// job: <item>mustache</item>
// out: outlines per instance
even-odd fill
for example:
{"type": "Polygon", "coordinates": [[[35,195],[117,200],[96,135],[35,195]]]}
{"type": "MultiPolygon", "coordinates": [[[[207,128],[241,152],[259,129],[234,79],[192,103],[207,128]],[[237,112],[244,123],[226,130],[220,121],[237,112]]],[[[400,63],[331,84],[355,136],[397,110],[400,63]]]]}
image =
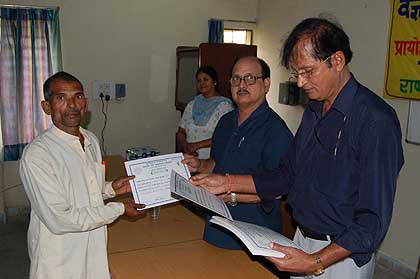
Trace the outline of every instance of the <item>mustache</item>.
{"type": "Polygon", "coordinates": [[[249,91],[244,89],[240,89],[236,94],[249,94],[249,91]]]}
{"type": "Polygon", "coordinates": [[[66,112],[66,114],[73,114],[78,113],[78,114],[82,111],[80,109],[74,108],[72,109],[68,109],[66,112]]]}

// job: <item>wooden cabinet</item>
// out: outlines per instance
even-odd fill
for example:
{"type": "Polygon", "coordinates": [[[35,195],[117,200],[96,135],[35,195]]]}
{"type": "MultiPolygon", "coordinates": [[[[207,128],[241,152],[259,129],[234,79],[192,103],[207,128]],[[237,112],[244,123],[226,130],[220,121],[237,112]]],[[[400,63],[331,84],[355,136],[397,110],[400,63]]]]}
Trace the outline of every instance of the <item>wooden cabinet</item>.
{"type": "Polygon", "coordinates": [[[209,65],[214,67],[218,73],[219,77],[219,87],[220,93],[224,96],[229,98],[231,97],[229,80],[231,75],[232,67],[234,63],[238,58],[248,56],[257,56],[257,46],[251,45],[225,44],[201,44],[199,48],[200,58],[200,65],[209,65]]]}
{"type": "Polygon", "coordinates": [[[198,47],[177,47],[177,58],[175,106],[177,110],[183,111],[188,102],[192,100],[196,96],[197,92],[196,86],[195,73],[199,66],[209,65],[215,68],[219,77],[219,90],[222,95],[230,98],[230,87],[229,82],[231,71],[233,64],[238,58],[246,56],[257,56],[257,46],[252,45],[226,44],[213,44],[203,43],[198,47]]]}

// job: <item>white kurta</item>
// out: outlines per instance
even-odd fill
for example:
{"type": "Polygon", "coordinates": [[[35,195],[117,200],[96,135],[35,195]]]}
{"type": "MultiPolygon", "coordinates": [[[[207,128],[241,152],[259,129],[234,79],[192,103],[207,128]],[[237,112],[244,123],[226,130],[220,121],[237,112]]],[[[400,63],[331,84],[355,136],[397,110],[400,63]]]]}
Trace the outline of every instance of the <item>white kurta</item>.
{"type": "Polygon", "coordinates": [[[103,199],[115,196],[111,183],[105,181],[101,154],[98,141],[94,134],[81,128],[84,139],[85,151],[81,146],[79,138],[66,133],[53,126],[37,138],[25,148],[20,164],[20,174],[26,192],[31,204],[31,218],[28,233],[28,249],[31,262],[30,271],[30,279],[105,279],[110,278],[109,274],[106,248],[107,242],[107,235],[106,226],[124,213],[124,205],[120,203],[110,202],[104,205],[103,199]]]}
{"type": "MultiPolygon", "coordinates": [[[[182,118],[180,122],[179,127],[185,129],[186,133],[186,142],[191,143],[196,142],[204,140],[211,139],[218,122],[223,115],[233,110],[234,108],[232,104],[227,102],[223,102],[218,105],[209,120],[205,126],[201,126],[195,125],[194,121],[192,117],[192,111],[194,103],[194,99],[190,102],[189,102],[184,111],[182,118]]],[[[197,150],[199,160],[200,159],[208,159],[210,156],[210,147],[206,148],[202,148],[197,150]]]]}

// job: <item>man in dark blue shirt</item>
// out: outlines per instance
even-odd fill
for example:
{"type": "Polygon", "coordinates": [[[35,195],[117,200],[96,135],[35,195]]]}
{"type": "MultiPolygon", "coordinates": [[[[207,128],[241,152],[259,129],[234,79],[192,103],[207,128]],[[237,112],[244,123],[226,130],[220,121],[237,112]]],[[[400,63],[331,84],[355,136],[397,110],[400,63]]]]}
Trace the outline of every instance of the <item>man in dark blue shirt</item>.
{"type": "MultiPolygon", "coordinates": [[[[268,258],[278,269],[302,274],[291,278],[313,278],[305,275],[316,275],[323,279],[373,278],[374,265],[373,254],[385,236],[391,220],[397,177],[404,162],[401,141],[401,129],[395,111],[377,95],[356,81],[348,66],[352,56],[348,37],[340,27],[324,19],[312,18],[304,20],[295,27],[285,42],[282,53],[282,64],[288,69],[292,70],[298,85],[306,91],[310,101],[305,111],[298,131],[281,167],[274,171],[230,177],[231,190],[258,194],[262,200],[267,196],[289,193],[288,202],[293,211],[293,216],[298,225],[294,240],[301,246],[303,250],[272,244],[273,248],[286,254],[285,258],[268,258]]],[[[217,195],[226,191],[227,179],[220,176],[211,175],[195,179],[194,183],[206,188],[217,195]]]]}
{"type": "MultiPolygon", "coordinates": [[[[199,160],[194,157],[186,155],[184,162],[189,165],[190,171],[204,173],[217,173],[229,178],[231,174],[241,174],[265,172],[279,167],[281,159],[286,153],[292,139],[292,135],[284,121],[270,108],[265,98],[270,86],[270,68],[263,60],[256,57],[245,57],[237,61],[232,69],[231,85],[232,97],[238,107],[233,111],[223,116],[220,120],[213,134],[210,159],[206,160],[199,160]]],[[[234,219],[252,223],[268,227],[281,233],[282,227],[280,208],[280,201],[276,199],[276,195],[267,194],[262,200],[257,194],[246,194],[229,191],[220,197],[228,202],[229,209],[234,219]]],[[[242,249],[242,243],[236,237],[217,226],[209,223],[210,215],[207,215],[204,236],[204,240],[216,246],[228,249],[242,249]]]]}

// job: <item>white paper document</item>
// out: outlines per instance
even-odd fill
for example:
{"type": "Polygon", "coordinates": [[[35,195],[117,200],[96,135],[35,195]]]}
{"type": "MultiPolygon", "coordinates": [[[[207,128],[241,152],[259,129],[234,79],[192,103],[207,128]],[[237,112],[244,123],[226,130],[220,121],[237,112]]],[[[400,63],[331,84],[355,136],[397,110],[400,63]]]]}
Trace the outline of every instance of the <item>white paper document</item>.
{"type": "Polygon", "coordinates": [[[126,170],[128,175],[135,175],[134,179],[130,181],[133,197],[136,203],[146,204],[145,209],[178,201],[178,199],[172,198],[170,188],[171,171],[174,170],[187,179],[191,176],[187,166],[181,163],[184,157],[182,153],[173,153],[175,154],[170,154],[127,161],[125,163],[126,170]]]}
{"type": "Polygon", "coordinates": [[[233,220],[230,212],[224,201],[219,198],[213,194],[203,188],[192,185],[187,179],[179,174],[173,170],[171,176],[171,192],[176,194],[214,212],[228,219],[233,220]]]}
{"type": "Polygon", "coordinates": [[[279,233],[265,227],[249,223],[238,221],[232,221],[222,217],[218,216],[213,216],[210,220],[210,222],[221,226],[227,229],[235,234],[246,246],[253,255],[264,256],[270,256],[282,258],[285,256],[284,253],[274,250],[269,247],[270,242],[274,242],[284,246],[290,246],[296,248],[301,249],[298,245],[291,240],[279,233]]]}

